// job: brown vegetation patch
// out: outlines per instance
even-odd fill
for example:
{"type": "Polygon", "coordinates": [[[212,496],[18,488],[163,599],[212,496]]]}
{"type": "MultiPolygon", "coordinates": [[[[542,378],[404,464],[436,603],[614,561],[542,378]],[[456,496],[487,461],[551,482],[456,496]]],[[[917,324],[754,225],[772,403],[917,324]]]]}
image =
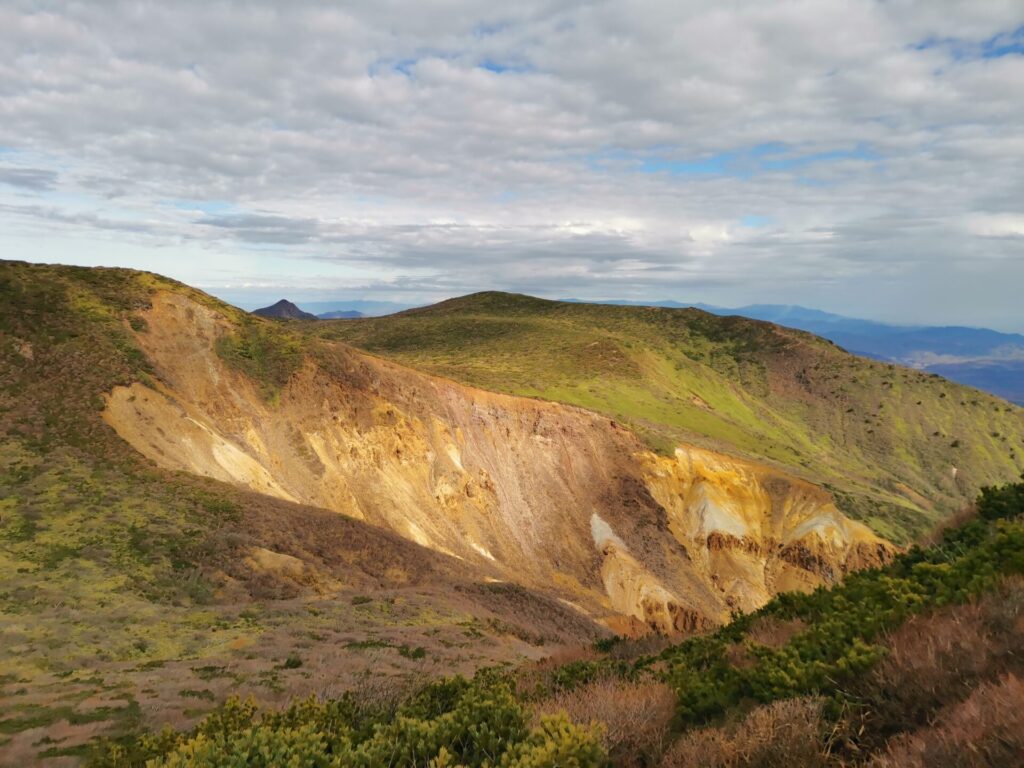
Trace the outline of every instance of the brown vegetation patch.
{"type": "Polygon", "coordinates": [[[921,538],[919,544],[923,547],[935,545],[941,542],[946,531],[958,528],[977,518],[978,512],[976,505],[971,504],[943,519],[934,528],[921,538]]]}
{"type": "Polygon", "coordinates": [[[661,761],[662,768],[766,768],[773,767],[796,768],[816,768],[827,765],[828,759],[822,736],[825,727],[822,716],[824,700],[819,698],[799,698],[780,701],[756,708],[736,725],[701,729],[687,734],[674,744],[661,761]]]}
{"type": "Polygon", "coordinates": [[[796,635],[806,628],[806,623],[799,619],[784,620],[770,616],[762,616],[753,621],[747,634],[747,638],[754,643],[773,648],[779,648],[786,644],[796,635]]]}
{"type": "Polygon", "coordinates": [[[854,689],[857,696],[870,704],[870,712],[858,726],[858,749],[878,750],[890,738],[931,720],[944,708],[963,699],[977,686],[1007,674],[1024,674],[1024,658],[1021,654],[1021,638],[1024,633],[1024,579],[1016,577],[1005,581],[999,590],[974,602],[911,618],[887,638],[888,656],[854,689]]]}
{"type": "Polygon", "coordinates": [[[535,710],[538,721],[540,716],[565,712],[573,723],[585,725],[595,722],[604,724],[603,743],[612,761],[619,766],[642,766],[655,764],[664,750],[675,705],[675,695],[666,684],[655,682],[630,682],[614,679],[602,679],[581,687],[559,693],[538,703],[535,710]]]}
{"type": "Polygon", "coordinates": [[[535,661],[523,663],[518,669],[515,681],[516,694],[520,697],[526,699],[542,697],[555,688],[554,681],[555,676],[564,666],[578,662],[590,662],[599,659],[600,655],[592,646],[576,645],[564,645],[551,648],[547,656],[535,661]]]}
{"type": "Polygon", "coordinates": [[[1024,764],[1024,681],[1011,673],[996,682],[981,684],[967,699],[944,710],[935,723],[912,734],[903,735],[894,740],[884,755],[876,757],[870,764],[871,768],[998,768],[1024,764]]]}

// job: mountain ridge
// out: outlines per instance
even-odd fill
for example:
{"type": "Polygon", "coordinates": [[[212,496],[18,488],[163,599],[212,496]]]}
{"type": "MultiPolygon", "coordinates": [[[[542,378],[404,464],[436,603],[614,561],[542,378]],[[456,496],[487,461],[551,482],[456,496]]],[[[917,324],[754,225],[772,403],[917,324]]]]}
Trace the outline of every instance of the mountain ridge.
{"type": "MultiPolygon", "coordinates": [[[[117,736],[143,723],[186,728],[204,712],[196,703],[252,694],[263,703],[309,694],[309,680],[381,679],[416,686],[432,675],[551,655],[560,647],[658,631],[676,636],[705,632],[790,590],[807,592],[890,560],[897,549],[878,534],[944,520],[952,503],[1012,467],[1004,455],[986,471],[980,463],[1012,438],[1019,411],[992,410],[992,399],[945,409],[940,418],[957,427],[966,461],[934,487],[927,473],[950,454],[950,436],[913,458],[924,460],[917,475],[896,430],[861,455],[829,449],[837,435],[816,409],[838,410],[819,385],[840,372],[859,378],[872,397],[886,391],[885,414],[929,385],[928,409],[969,391],[848,355],[810,334],[742,318],[719,318],[700,311],[581,306],[487,292],[392,318],[287,323],[251,315],[183,284],[145,272],[0,263],[0,508],[0,608],[15,620],[0,624],[0,660],[13,674],[0,678],[1,755],[31,761],[43,751],[65,757],[102,729],[117,736]],[[613,385],[617,403],[643,408],[613,413],[598,387],[613,385]],[[369,352],[333,337],[369,333],[369,352]],[[863,484],[844,486],[817,453],[863,484]],[[868,475],[861,458],[889,466],[889,474],[868,475]],[[414,366],[386,358],[412,349],[414,366]],[[557,374],[559,389],[533,386],[557,374]]],[[[856,445],[882,418],[869,425],[840,420],[856,445]]]]}
{"type": "Polygon", "coordinates": [[[978,388],[1007,399],[1019,405],[1024,404],[1024,335],[977,327],[955,326],[898,325],[848,317],[797,305],[756,304],[733,308],[698,303],[690,304],[673,301],[640,302],[609,300],[610,305],[637,306],[660,306],[674,308],[694,307],[718,315],[737,315],[771,322],[807,331],[831,340],[853,353],[936,373],[959,383],[978,388]]]}
{"type": "Polygon", "coordinates": [[[290,320],[313,320],[317,319],[316,315],[304,311],[294,304],[286,299],[282,299],[272,305],[265,307],[253,310],[252,314],[262,317],[268,318],[290,320]]]}
{"type": "Polygon", "coordinates": [[[1021,471],[1022,411],[1011,404],[924,373],[850,355],[830,341],[799,330],[736,316],[718,317],[702,310],[571,303],[492,291],[482,292],[389,316],[316,326],[318,337],[344,340],[372,352],[477,386],[581,405],[602,412],[640,431],[649,443],[670,453],[673,441],[681,440],[771,463],[830,485],[856,515],[859,499],[871,499],[870,508],[888,505],[890,521],[908,515],[894,530],[875,520],[891,538],[911,537],[964,503],[971,473],[981,473],[973,482],[992,482],[1013,478],[1021,471]]]}

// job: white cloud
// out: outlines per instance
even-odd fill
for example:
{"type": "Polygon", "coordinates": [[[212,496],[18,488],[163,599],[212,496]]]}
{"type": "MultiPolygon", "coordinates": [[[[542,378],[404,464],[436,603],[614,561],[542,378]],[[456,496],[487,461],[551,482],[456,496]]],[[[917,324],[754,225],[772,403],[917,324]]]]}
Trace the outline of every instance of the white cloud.
{"type": "Polygon", "coordinates": [[[1024,27],[1024,11],[1018,2],[930,3],[836,0],[763,2],[522,2],[507,10],[483,1],[319,3],[114,2],[98,4],[26,1],[0,7],[0,220],[14,235],[0,243],[12,258],[79,244],[78,261],[116,242],[122,254],[149,252],[143,263],[175,274],[174,248],[211,254],[206,284],[283,281],[282,290],[334,285],[340,290],[431,298],[479,288],[508,288],[555,296],[692,299],[724,303],[786,301],[907,320],[972,322],[1021,327],[1016,303],[1004,286],[1024,283],[1024,209],[1024,54],[985,57],[1024,27]],[[969,294],[948,283],[965,264],[971,264],[969,294]]]}
{"type": "Polygon", "coordinates": [[[966,228],[972,234],[982,237],[1024,237],[1024,214],[976,214],[968,217],[966,221],[966,228]]]}

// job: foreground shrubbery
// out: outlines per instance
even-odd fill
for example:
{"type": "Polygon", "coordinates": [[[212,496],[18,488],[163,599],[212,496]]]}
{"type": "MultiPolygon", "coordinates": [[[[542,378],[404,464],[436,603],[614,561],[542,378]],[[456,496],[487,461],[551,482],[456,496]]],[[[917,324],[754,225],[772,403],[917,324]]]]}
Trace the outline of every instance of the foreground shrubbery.
{"type": "Polygon", "coordinates": [[[296,703],[285,711],[260,713],[253,703],[232,699],[188,734],[166,731],[125,744],[109,745],[95,761],[98,765],[126,766],[143,764],[179,768],[266,766],[366,767],[389,766],[492,766],[506,768],[531,768],[535,766],[599,766],[605,762],[598,725],[576,726],[560,713],[542,719],[537,727],[529,728],[530,713],[513,695],[507,683],[489,675],[479,675],[472,683],[458,678],[431,684],[401,706],[366,709],[350,696],[322,703],[313,698],[296,703]]]}
{"type": "Polygon", "coordinates": [[[782,594],[757,613],[743,617],[712,635],[694,638],[663,652],[662,658],[668,665],[666,679],[679,695],[678,715],[682,724],[699,725],[747,701],[764,703],[797,696],[832,693],[842,689],[886,655],[884,645],[876,640],[885,632],[902,624],[909,616],[933,608],[959,603],[993,588],[1005,576],[1024,573],[1024,523],[1015,517],[1024,509],[1024,483],[984,491],[978,501],[978,518],[959,528],[948,530],[939,544],[902,555],[889,568],[852,574],[842,585],[805,594],[782,594]],[[763,617],[799,621],[806,627],[781,646],[771,647],[751,641],[748,635],[752,624],[763,617]]]}
{"type": "Polygon", "coordinates": [[[827,750],[823,749],[822,734],[825,729],[823,699],[806,697],[775,702],[755,709],[734,723],[725,726],[702,729],[685,734],[666,752],[661,764],[662,768],[713,768],[737,766],[785,766],[789,768],[814,768],[827,765],[827,750]]]}
{"type": "Polygon", "coordinates": [[[748,766],[933,765],[1004,765],[1003,759],[1024,749],[1019,729],[1024,658],[1020,642],[1024,613],[1024,483],[983,490],[973,520],[946,532],[934,546],[909,551],[884,569],[853,574],[840,587],[778,597],[758,612],[738,619],[711,635],[691,638],[656,655],[627,661],[618,644],[606,642],[583,658],[517,675],[485,669],[470,682],[459,678],[432,683],[402,704],[370,704],[350,695],[331,701],[302,700],[283,712],[258,713],[254,704],[231,701],[186,735],[167,731],[106,748],[97,765],[210,766],[599,766],[609,761],[625,766],[748,766]]]}
{"type": "Polygon", "coordinates": [[[599,723],[603,725],[602,744],[614,764],[624,766],[643,766],[655,763],[668,743],[676,696],[666,684],[649,679],[636,682],[613,677],[604,677],[590,683],[570,690],[561,690],[538,702],[535,707],[539,717],[566,714],[573,723],[580,724],[599,723]]]}

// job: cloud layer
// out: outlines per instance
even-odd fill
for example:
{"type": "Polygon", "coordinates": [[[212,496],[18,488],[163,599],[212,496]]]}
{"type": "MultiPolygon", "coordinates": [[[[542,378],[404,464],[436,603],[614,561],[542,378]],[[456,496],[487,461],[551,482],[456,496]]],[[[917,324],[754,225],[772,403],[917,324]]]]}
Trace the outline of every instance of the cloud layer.
{"type": "Polygon", "coordinates": [[[1024,272],[1024,15],[1019,2],[604,2],[521,2],[510,11],[486,2],[182,2],[12,2],[0,8],[0,240],[4,257],[139,266],[172,274],[222,294],[360,295],[418,301],[491,287],[558,296],[700,300],[716,303],[797,302],[853,314],[909,321],[977,323],[1024,331],[1018,295],[1024,272]]]}

